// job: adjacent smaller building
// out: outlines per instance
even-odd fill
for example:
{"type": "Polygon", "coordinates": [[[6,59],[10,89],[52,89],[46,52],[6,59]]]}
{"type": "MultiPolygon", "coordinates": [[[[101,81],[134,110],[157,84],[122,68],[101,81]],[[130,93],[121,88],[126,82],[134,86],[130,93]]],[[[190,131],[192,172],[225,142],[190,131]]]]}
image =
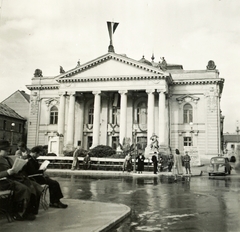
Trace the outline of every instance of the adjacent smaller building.
{"type": "MultiPolygon", "coordinates": [[[[4,100],[3,99],[2,103],[5,104],[12,109],[19,115],[25,119],[27,121],[28,121],[29,115],[29,109],[30,99],[30,95],[25,92],[25,91],[22,90],[18,90],[16,91],[4,100]]],[[[25,123],[24,125],[24,129],[23,134],[24,132],[23,138],[23,140],[26,144],[27,138],[27,133],[28,127],[27,129],[28,123],[25,123]]]]}
{"type": "Polygon", "coordinates": [[[14,154],[17,148],[17,146],[18,142],[23,141],[24,141],[24,131],[26,119],[21,116],[16,112],[5,104],[0,103],[0,139],[9,141],[11,145],[11,154],[14,154]]]}

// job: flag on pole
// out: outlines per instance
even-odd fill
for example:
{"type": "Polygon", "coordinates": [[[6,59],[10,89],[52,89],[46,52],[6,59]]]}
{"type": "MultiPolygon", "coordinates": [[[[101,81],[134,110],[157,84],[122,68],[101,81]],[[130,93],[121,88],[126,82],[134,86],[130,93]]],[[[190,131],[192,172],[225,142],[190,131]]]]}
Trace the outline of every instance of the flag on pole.
{"type": "Polygon", "coordinates": [[[113,39],[112,40],[113,36],[113,35],[119,23],[111,22],[108,21],[107,24],[109,34],[110,40],[110,44],[108,48],[108,52],[114,52],[113,41],[112,43],[113,39]]]}

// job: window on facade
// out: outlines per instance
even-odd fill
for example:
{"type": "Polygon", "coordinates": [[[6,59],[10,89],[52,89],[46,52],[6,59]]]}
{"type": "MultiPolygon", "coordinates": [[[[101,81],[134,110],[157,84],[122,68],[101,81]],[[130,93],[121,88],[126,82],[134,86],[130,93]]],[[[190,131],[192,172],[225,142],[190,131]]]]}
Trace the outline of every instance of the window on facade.
{"type": "Polygon", "coordinates": [[[188,103],[184,105],[183,110],[183,115],[184,123],[188,123],[193,122],[193,112],[191,104],[188,103]]]}
{"type": "Polygon", "coordinates": [[[145,149],[147,146],[147,137],[137,137],[137,142],[138,146],[137,144],[139,150],[145,150],[145,149]]]}
{"type": "Polygon", "coordinates": [[[87,150],[88,148],[89,150],[92,145],[92,140],[93,140],[92,136],[88,136],[87,139],[87,150]]]}
{"type": "Polygon", "coordinates": [[[57,124],[58,122],[58,108],[56,106],[52,106],[54,107],[51,107],[50,112],[50,124],[57,124]]]}
{"type": "Polygon", "coordinates": [[[120,113],[120,109],[117,107],[113,107],[112,112],[112,124],[116,124],[119,125],[120,121],[120,117],[119,119],[120,113]]]}
{"type": "Polygon", "coordinates": [[[147,106],[146,102],[140,102],[137,106],[137,123],[140,124],[147,124],[147,106]]]}
{"type": "Polygon", "coordinates": [[[187,146],[192,146],[192,138],[190,137],[184,137],[184,144],[182,145],[187,146]]]}
{"type": "Polygon", "coordinates": [[[94,105],[92,104],[90,104],[88,112],[88,124],[93,124],[94,112],[94,105]]]}
{"type": "Polygon", "coordinates": [[[6,126],[7,124],[5,119],[3,122],[3,130],[6,130],[6,126]]]}
{"type": "Polygon", "coordinates": [[[22,131],[22,127],[23,129],[22,124],[19,124],[18,127],[18,132],[21,133],[22,131]]]}
{"type": "Polygon", "coordinates": [[[116,137],[112,137],[112,148],[116,150],[118,146],[119,142],[119,137],[118,136],[116,137]]]}

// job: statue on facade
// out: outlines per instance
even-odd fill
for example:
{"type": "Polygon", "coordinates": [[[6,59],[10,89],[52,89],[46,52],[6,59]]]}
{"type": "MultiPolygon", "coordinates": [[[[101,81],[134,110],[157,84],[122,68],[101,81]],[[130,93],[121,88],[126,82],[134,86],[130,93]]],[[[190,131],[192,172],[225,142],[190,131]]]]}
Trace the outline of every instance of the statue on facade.
{"type": "Polygon", "coordinates": [[[60,67],[60,74],[66,73],[65,72],[65,71],[61,65],[60,67]]]}
{"type": "Polygon", "coordinates": [[[162,62],[160,61],[159,60],[159,65],[160,69],[164,71],[167,70],[167,63],[164,57],[161,57],[162,62]]]}
{"type": "Polygon", "coordinates": [[[215,70],[216,68],[215,62],[213,60],[209,60],[211,61],[208,61],[207,70],[215,70]]]}
{"type": "Polygon", "coordinates": [[[151,141],[150,146],[151,150],[154,154],[156,151],[158,154],[159,145],[158,138],[157,140],[158,136],[157,135],[153,133],[153,134],[150,138],[151,141]]]}
{"type": "Polygon", "coordinates": [[[34,73],[34,77],[43,77],[42,72],[42,70],[38,69],[36,69],[34,73]]]}

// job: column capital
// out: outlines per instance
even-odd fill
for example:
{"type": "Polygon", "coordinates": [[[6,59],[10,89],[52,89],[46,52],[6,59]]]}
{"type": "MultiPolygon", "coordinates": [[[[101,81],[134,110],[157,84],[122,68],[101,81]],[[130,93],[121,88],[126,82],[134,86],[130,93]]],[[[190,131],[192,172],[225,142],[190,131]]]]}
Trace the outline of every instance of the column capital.
{"type": "Polygon", "coordinates": [[[166,89],[157,89],[157,91],[160,95],[160,93],[164,93],[165,94],[166,93],[166,89]]]}
{"type": "Polygon", "coordinates": [[[145,90],[147,94],[150,94],[155,92],[155,89],[147,89],[145,90]]]}
{"type": "Polygon", "coordinates": [[[72,95],[75,96],[76,92],[74,91],[68,91],[67,93],[68,95],[72,95]]]}
{"type": "Polygon", "coordinates": [[[129,93],[128,92],[127,90],[119,90],[118,93],[122,95],[125,94],[129,93]]]}
{"type": "Polygon", "coordinates": [[[60,96],[66,96],[67,94],[67,92],[65,91],[59,91],[58,94],[60,96]]]}
{"type": "Polygon", "coordinates": [[[98,95],[101,94],[101,91],[92,91],[93,96],[94,95],[98,95]]]}

